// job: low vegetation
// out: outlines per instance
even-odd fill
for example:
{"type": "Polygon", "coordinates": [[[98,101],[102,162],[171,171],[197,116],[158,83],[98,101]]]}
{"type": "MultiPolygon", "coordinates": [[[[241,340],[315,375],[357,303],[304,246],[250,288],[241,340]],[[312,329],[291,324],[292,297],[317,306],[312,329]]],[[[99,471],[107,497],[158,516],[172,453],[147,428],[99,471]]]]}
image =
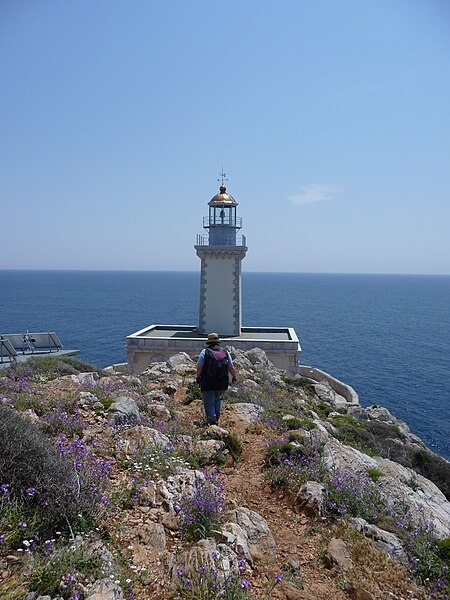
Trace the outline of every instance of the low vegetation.
{"type": "MultiPolygon", "coordinates": [[[[227,516],[223,474],[233,468],[242,455],[243,441],[235,432],[217,433],[226,449],[204,455],[201,451],[210,436],[203,425],[184,418],[182,411],[201,396],[198,383],[184,375],[181,383],[187,395],[176,404],[162,389],[155,393],[153,381],[148,386],[126,377],[106,376],[103,371],[80,360],[44,358],[0,372],[0,559],[15,554],[23,568],[21,574],[16,570],[5,586],[6,600],[21,600],[27,591],[68,600],[83,600],[87,586],[103,576],[118,582],[131,600],[134,586],[140,587],[146,576],[132,568],[130,551],[117,542],[138,508],[152,506],[151,496],[160,481],[167,484],[180,473],[196,471],[195,481],[172,499],[177,521],[174,543],[185,549],[205,538],[214,537],[227,516]],[[118,424],[105,416],[119,395],[127,395],[139,407],[141,428],[156,430],[157,437],[129,455],[116,444],[136,424],[135,420],[118,424]],[[96,376],[80,378],[75,392],[69,387],[52,387],[56,378],[90,372],[96,376]],[[156,417],[152,410],[160,394],[168,416],[156,417]],[[105,558],[107,544],[125,557],[122,561],[105,558]],[[94,404],[82,404],[80,396],[94,404]],[[109,535],[115,530],[116,543],[109,535]],[[223,473],[218,469],[226,463],[223,473]]],[[[340,441],[373,456],[389,457],[432,480],[450,498],[450,464],[419,445],[403,444],[405,437],[398,427],[375,420],[359,420],[317,398],[310,382],[286,379],[282,384],[258,374],[257,386],[239,385],[230,390],[225,403],[250,402],[263,408],[263,417],[247,431],[258,432],[270,439],[264,456],[263,479],[272,487],[295,499],[303,483],[314,480],[323,487],[323,522],[310,523],[330,536],[330,528],[349,543],[355,568],[335,580],[337,588],[351,593],[358,582],[371,582],[370,559],[384,575],[383,594],[391,589],[408,597],[407,584],[401,581],[402,568],[375,555],[374,544],[345,525],[349,518],[360,517],[396,534],[404,544],[412,571],[432,600],[443,600],[449,596],[450,539],[438,541],[432,524],[425,519],[413,518],[399,507],[395,514],[388,510],[383,493],[383,471],[373,468],[357,473],[325,464],[323,425],[340,441]]],[[[235,570],[226,572],[221,554],[217,553],[212,564],[199,565],[195,572],[179,569],[176,574],[179,597],[200,600],[249,600],[255,596],[248,575],[251,571],[243,556],[235,570]]],[[[298,572],[286,565],[257,592],[259,598],[270,598],[282,578],[301,588],[302,582],[298,572]]],[[[420,484],[414,476],[409,484],[413,491],[420,484]]]]}

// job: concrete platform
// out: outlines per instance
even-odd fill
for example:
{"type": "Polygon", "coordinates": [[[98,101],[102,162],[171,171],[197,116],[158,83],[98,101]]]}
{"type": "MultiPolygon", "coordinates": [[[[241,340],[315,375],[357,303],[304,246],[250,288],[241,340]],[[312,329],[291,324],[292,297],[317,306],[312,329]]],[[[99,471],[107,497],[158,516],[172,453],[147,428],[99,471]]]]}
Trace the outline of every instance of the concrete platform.
{"type": "MultiPolygon", "coordinates": [[[[176,353],[183,351],[195,358],[205,346],[205,335],[200,335],[197,326],[185,325],[175,325],[153,324],[127,337],[127,347],[128,365],[130,372],[136,374],[142,372],[151,362],[165,361],[176,353]]],[[[298,338],[294,329],[285,327],[241,327],[241,335],[221,338],[224,346],[231,346],[244,351],[257,347],[265,351],[269,359],[277,367],[284,370],[290,375],[295,375],[298,371],[298,360],[301,349],[298,338]]]]}

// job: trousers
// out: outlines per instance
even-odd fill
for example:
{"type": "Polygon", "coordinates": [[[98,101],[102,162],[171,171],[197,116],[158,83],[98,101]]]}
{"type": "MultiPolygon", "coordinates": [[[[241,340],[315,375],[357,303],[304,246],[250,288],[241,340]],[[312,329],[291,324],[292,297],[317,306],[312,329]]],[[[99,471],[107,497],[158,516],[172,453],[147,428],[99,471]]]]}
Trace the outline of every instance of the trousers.
{"type": "Polygon", "coordinates": [[[202,391],[202,396],[205,413],[208,424],[216,424],[220,416],[221,408],[221,403],[223,391],[221,390],[211,390],[209,391],[202,391]]]}

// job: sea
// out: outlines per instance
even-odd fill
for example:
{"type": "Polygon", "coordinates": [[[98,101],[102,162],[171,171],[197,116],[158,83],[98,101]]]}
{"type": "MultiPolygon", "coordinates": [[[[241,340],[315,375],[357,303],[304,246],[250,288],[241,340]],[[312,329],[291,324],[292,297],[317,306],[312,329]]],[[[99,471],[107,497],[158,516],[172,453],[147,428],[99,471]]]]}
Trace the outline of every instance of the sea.
{"type": "MultiPolygon", "coordinates": [[[[381,404],[403,421],[434,451],[450,459],[450,276],[275,273],[250,273],[243,273],[243,325],[248,326],[287,326],[295,328],[302,346],[301,363],[322,369],[350,385],[358,392],[362,406],[381,404]]],[[[198,324],[199,272],[98,271],[29,271],[0,270],[0,333],[56,331],[66,348],[80,349],[79,357],[103,367],[112,364],[126,361],[126,336],[153,323],[176,324],[198,324]]]]}

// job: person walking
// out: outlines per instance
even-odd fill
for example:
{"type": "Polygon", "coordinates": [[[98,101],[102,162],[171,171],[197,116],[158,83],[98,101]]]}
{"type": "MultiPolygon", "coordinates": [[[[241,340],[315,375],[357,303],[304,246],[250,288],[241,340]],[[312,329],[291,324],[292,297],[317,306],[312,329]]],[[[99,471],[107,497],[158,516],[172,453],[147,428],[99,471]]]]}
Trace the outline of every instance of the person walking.
{"type": "Polygon", "coordinates": [[[207,424],[218,424],[221,411],[221,404],[223,392],[228,388],[230,374],[232,378],[232,383],[236,383],[236,371],[230,355],[225,349],[221,347],[221,343],[217,333],[209,333],[206,342],[206,348],[202,350],[198,359],[196,377],[201,389],[203,402],[207,424]]]}

